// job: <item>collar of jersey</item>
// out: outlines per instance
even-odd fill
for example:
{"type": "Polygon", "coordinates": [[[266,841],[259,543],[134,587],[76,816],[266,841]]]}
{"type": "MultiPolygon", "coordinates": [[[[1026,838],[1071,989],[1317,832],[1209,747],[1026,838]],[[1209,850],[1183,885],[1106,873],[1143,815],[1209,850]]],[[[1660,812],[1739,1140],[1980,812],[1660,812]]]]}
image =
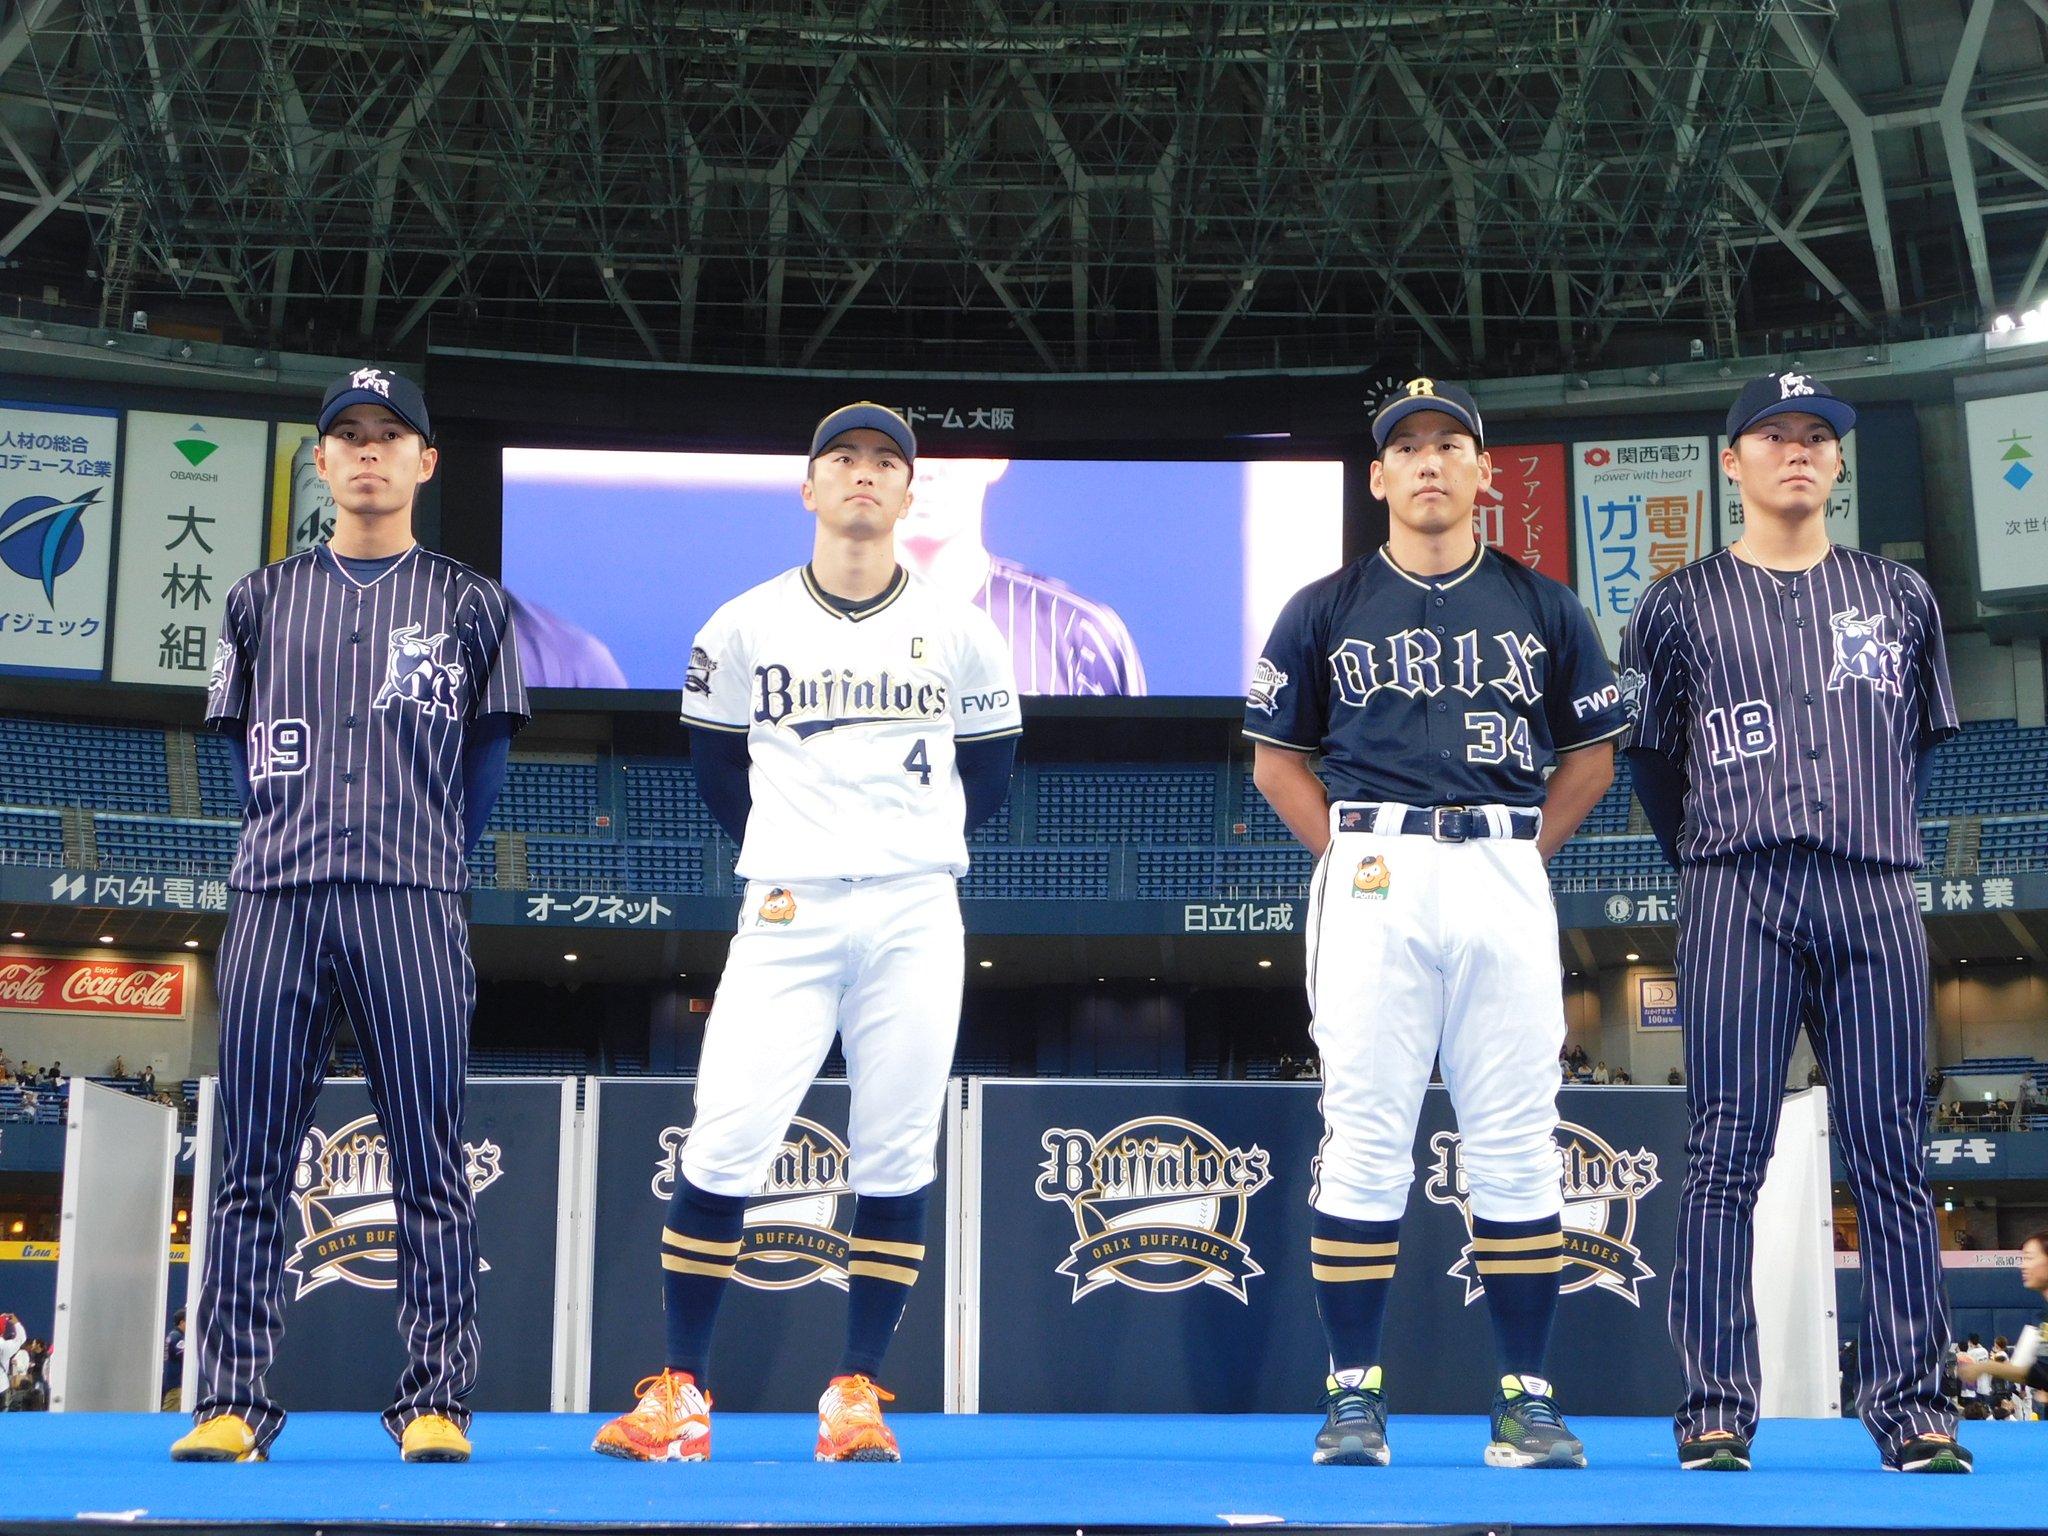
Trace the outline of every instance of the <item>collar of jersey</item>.
{"type": "Polygon", "coordinates": [[[875,615],[893,604],[907,588],[908,576],[904,568],[899,565],[889,586],[865,607],[849,611],[834,604],[818,584],[808,563],[800,568],[800,576],[806,592],[819,607],[834,617],[857,623],[875,615]]]}
{"type": "Polygon", "coordinates": [[[366,590],[383,581],[408,564],[421,547],[416,541],[400,557],[371,581],[361,581],[348,571],[328,545],[321,544],[315,547],[316,559],[327,574],[351,587],[366,590]]]}
{"type": "Polygon", "coordinates": [[[1425,590],[1441,590],[1457,585],[1474,573],[1485,558],[1486,549],[1483,544],[1476,547],[1474,556],[1467,566],[1446,577],[1428,578],[1418,576],[1405,570],[1393,558],[1387,546],[1383,544],[1377,552],[1388,568],[1402,579],[1425,590]]]}

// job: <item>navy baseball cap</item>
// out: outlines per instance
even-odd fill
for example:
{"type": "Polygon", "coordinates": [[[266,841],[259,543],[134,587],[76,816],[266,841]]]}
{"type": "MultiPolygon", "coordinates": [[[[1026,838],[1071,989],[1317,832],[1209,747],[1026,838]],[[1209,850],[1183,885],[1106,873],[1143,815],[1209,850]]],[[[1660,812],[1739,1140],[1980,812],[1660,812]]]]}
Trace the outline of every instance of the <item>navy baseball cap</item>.
{"type": "Polygon", "coordinates": [[[908,462],[914,463],[917,451],[915,436],[908,422],[893,409],[868,401],[862,401],[834,410],[818,423],[813,436],[809,457],[814,460],[835,440],[849,431],[866,428],[880,432],[893,442],[908,462]]]}
{"type": "Polygon", "coordinates": [[[1827,421],[1839,438],[1852,430],[1857,419],[1855,409],[1839,398],[1823,383],[1804,372],[1787,371],[1758,378],[1744,387],[1726,418],[1726,436],[1732,440],[1771,416],[1793,413],[1808,413],[1827,421]]]}
{"type": "Polygon", "coordinates": [[[1408,380],[1384,399],[1372,421],[1372,430],[1376,445],[1383,448],[1395,426],[1406,417],[1420,411],[1436,411],[1451,416],[1469,431],[1483,449],[1484,443],[1483,422],[1475,400],[1462,388],[1426,377],[1408,380]]]}
{"type": "Polygon", "coordinates": [[[353,371],[334,381],[326,391],[317,421],[318,432],[323,436],[327,434],[335,418],[348,407],[359,404],[371,404],[386,407],[430,443],[433,435],[424,399],[419,387],[406,378],[381,368],[365,367],[353,371]]]}

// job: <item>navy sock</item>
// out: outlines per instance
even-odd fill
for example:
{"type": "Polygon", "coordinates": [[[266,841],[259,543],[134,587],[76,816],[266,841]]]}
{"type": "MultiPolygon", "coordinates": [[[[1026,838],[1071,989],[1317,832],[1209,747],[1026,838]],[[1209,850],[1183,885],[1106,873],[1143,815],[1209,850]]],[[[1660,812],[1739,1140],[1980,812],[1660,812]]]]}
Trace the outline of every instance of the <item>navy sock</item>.
{"type": "Polygon", "coordinates": [[[930,1186],[911,1194],[896,1196],[858,1195],[852,1232],[846,1346],[837,1375],[860,1374],[879,1382],[881,1366],[924,1260],[930,1186]]]}
{"type": "Polygon", "coordinates": [[[1317,1211],[1313,1213],[1311,1237],[1311,1268],[1318,1308],[1325,1332],[1333,1371],[1362,1370],[1380,1363],[1384,1316],[1398,1255],[1400,1221],[1370,1222],[1352,1221],[1317,1211]]]}
{"type": "Polygon", "coordinates": [[[662,1235],[663,1287],[667,1369],[689,1372],[701,1388],[705,1383],[713,1331],[727,1281],[731,1278],[740,1249],[746,1197],[716,1195],[697,1188],[679,1174],[662,1235]]]}
{"type": "Polygon", "coordinates": [[[1504,1373],[1541,1375],[1556,1311],[1562,1263],[1561,1220],[1556,1216],[1521,1222],[1492,1221],[1475,1215],[1472,1220],[1473,1258],[1484,1287],[1493,1326],[1500,1370],[1504,1373]]]}

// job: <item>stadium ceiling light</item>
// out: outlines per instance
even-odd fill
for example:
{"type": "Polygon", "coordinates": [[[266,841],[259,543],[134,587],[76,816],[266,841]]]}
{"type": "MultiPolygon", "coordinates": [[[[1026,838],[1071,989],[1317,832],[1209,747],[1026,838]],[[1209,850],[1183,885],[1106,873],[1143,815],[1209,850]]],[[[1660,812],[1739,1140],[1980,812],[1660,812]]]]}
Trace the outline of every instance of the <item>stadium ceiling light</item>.
{"type": "Polygon", "coordinates": [[[9,937],[15,940],[21,940],[26,938],[27,934],[25,930],[12,930],[9,937]]]}
{"type": "Polygon", "coordinates": [[[565,952],[562,958],[566,962],[576,962],[579,957],[577,953],[573,952],[565,952]]]}
{"type": "Polygon", "coordinates": [[[1624,959],[1632,963],[1638,961],[1642,958],[1638,952],[1627,952],[1624,959]]]}
{"type": "Polygon", "coordinates": [[[115,936],[111,934],[103,934],[99,936],[99,941],[103,944],[111,944],[115,942],[115,936]]]}
{"type": "Polygon", "coordinates": [[[1259,968],[1265,969],[1272,968],[1273,962],[1269,959],[1260,959],[1257,963],[1259,968]]]}
{"type": "Polygon", "coordinates": [[[979,963],[980,968],[987,969],[992,967],[994,963],[991,959],[982,959],[979,963]]]}
{"type": "Polygon", "coordinates": [[[198,949],[200,942],[197,938],[184,940],[184,947],[191,949],[198,949]]]}

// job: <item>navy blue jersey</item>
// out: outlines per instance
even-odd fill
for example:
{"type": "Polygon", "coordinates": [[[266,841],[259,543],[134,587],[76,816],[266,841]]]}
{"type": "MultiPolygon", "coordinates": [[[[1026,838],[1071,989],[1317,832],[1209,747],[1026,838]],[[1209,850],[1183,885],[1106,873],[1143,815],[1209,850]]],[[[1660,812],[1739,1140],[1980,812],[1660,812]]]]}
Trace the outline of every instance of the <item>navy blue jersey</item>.
{"type": "Polygon", "coordinates": [[[1683,765],[1689,781],[1679,856],[1688,862],[1796,845],[1891,868],[1917,868],[1921,858],[1914,799],[1918,755],[1958,730],[1937,604],[1925,580],[1905,565],[1837,545],[1815,567],[1800,573],[1773,572],[1721,552],[1676,570],[1650,586],[1625,631],[1622,683],[1635,706],[1634,747],[1655,749],[1683,765]]]}
{"type": "Polygon", "coordinates": [[[1401,570],[1383,548],[1304,588],[1287,602],[1255,670],[1247,698],[1244,733],[1256,740],[1323,754],[1323,776],[1333,799],[1391,801],[1414,805],[1472,804],[1541,805],[1545,775],[1560,753],[1618,736],[1627,727],[1622,698],[1591,622],[1568,588],[1484,547],[1467,566],[1441,577],[1421,578],[1401,570]]]}
{"type": "Polygon", "coordinates": [[[466,724],[489,713],[527,719],[528,706],[505,594],[496,583],[447,557],[416,547],[373,581],[357,582],[323,546],[256,570],[239,580],[228,595],[208,696],[208,724],[244,734],[252,791],[229,884],[237,890],[273,890],[335,880],[459,892],[465,888],[462,764],[466,724]]]}

